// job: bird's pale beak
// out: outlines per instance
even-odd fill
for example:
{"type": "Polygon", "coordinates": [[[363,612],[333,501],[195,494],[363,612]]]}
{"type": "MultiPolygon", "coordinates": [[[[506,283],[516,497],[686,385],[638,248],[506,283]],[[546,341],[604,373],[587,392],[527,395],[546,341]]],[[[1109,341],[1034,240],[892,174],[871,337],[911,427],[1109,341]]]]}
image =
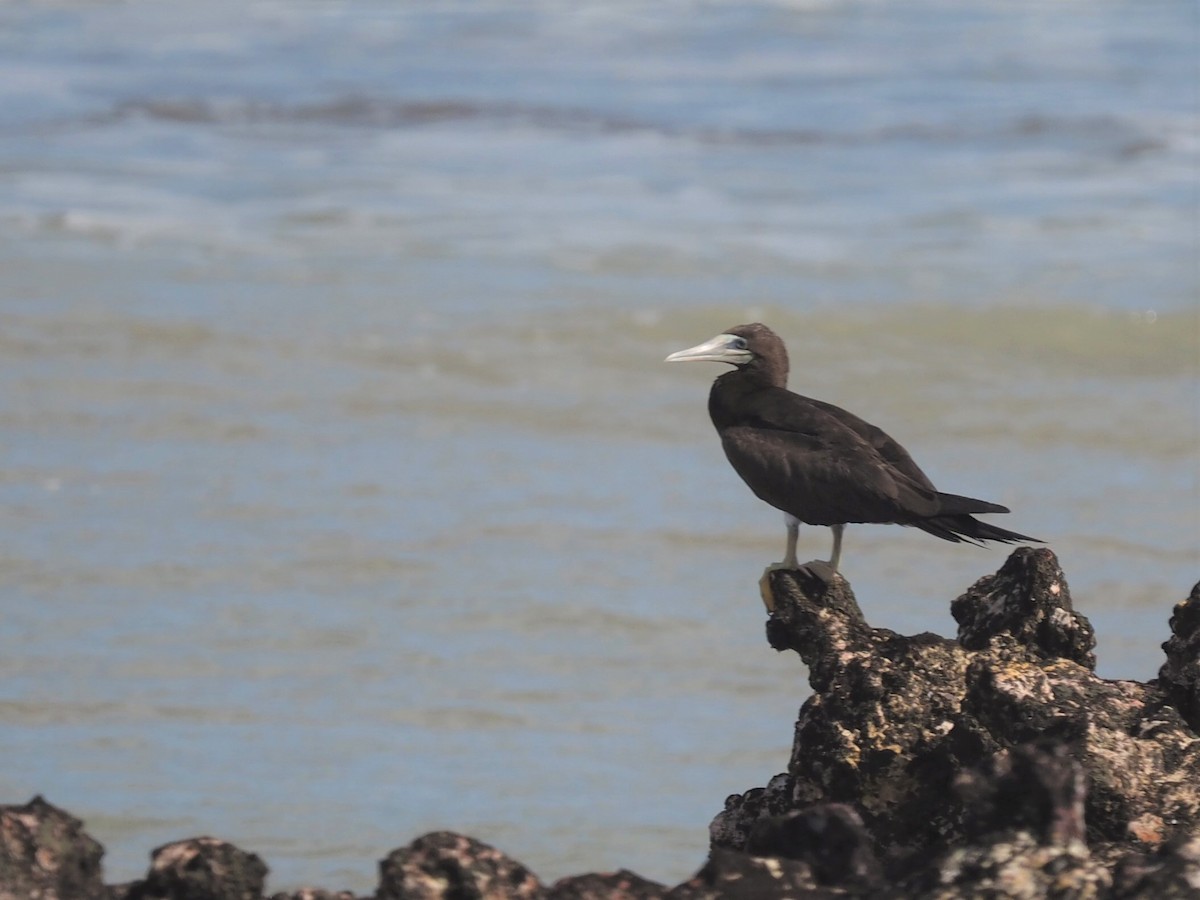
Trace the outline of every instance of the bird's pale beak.
{"type": "Polygon", "coordinates": [[[709,340],[693,347],[675,352],[666,357],[666,362],[687,361],[711,361],[724,362],[736,365],[741,365],[750,361],[753,355],[746,348],[735,346],[735,342],[744,343],[744,339],[728,334],[721,334],[709,340]]]}

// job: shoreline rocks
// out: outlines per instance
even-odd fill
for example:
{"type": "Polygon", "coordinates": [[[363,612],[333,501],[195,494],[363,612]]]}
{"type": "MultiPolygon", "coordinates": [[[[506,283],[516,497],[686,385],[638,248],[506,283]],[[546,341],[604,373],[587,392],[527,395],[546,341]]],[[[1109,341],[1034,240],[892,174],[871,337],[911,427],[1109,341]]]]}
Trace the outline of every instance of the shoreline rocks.
{"type": "MultiPolygon", "coordinates": [[[[758,788],[730,797],[710,825],[710,856],[693,878],[672,888],[625,871],[576,875],[550,885],[498,850],[466,836],[436,831],[392,852],[381,863],[376,900],[658,898],[911,898],[1024,897],[1117,898],[1200,897],[1200,583],[1173,612],[1160,675],[1150,682],[1101,679],[1095,675],[1094,635],[1087,618],[1074,611],[1065,576],[1049,549],[1018,548],[998,572],[980,579],[952,603],[957,640],[927,634],[907,636],[868,625],[847,582],[838,577],[828,584],[808,571],[774,571],[769,576],[776,607],[765,628],[771,647],[801,655],[814,691],[799,710],[789,768],[758,788]]],[[[192,838],[157,848],[145,879],[113,887],[102,883],[102,849],[73,817],[37,796],[25,805],[0,807],[0,900],[263,900],[268,866],[255,855],[213,837],[192,838]]],[[[354,900],[350,893],[306,888],[272,900],[354,900]]]]}

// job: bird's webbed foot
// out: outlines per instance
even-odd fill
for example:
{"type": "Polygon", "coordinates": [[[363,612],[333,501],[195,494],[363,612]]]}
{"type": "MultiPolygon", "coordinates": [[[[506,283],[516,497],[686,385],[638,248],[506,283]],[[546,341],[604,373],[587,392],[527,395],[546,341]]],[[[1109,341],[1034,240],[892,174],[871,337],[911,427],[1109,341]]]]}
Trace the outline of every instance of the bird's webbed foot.
{"type": "Polygon", "coordinates": [[[834,582],[842,577],[830,562],[819,560],[814,560],[796,567],[796,571],[802,575],[819,581],[827,587],[832,586],[834,582]]]}
{"type": "Polygon", "coordinates": [[[781,562],[772,564],[766,567],[759,581],[760,595],[768,614],[774,614],[776,606],[770,580],[771,574],[776,571],[795,568],[787,562],[781,562]]]}
{"type": "Polygon", "coordinates": [[[803,564],[793,564],[786,562],[775,563],[766,567],[759,581],[760,593],[768,614],[774,614],[776,607],[770,576],[776,571],[785,570],[795,572],[801,579],[817,581],[827,589],[843,576],[828,561],[814,560],[803,564]]]}

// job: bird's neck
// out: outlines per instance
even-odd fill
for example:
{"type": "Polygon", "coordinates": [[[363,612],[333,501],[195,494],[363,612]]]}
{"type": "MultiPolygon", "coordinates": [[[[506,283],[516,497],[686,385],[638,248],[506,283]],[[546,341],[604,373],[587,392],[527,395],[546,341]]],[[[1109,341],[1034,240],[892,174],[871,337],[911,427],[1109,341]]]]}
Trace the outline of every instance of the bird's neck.
{"type": "Polygon", "coordinates": [[[708,404],[710,416],[718,430],[736,420],[738,415],[737,410],[747,397],[759,391],[779,387],[786,387],[786,375],[780,377],[769,372],[758,371],[748,367],[742,367],[723,374],[715,380],[710,391],[708,404]]]}

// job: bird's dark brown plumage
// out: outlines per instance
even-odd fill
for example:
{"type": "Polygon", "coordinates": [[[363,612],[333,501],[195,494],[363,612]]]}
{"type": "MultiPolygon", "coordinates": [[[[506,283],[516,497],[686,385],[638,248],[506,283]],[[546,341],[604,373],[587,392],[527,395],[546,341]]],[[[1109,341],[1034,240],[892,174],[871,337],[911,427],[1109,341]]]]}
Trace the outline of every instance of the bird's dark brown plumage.
{"type": "MultiPolygon", "coordinates": [[[[881,429],[831,404],[787,391],[788,357],[782,340],[765,324],[738,325],[703,345],[671,355],[670,360],[705,359],[729,362],[736,367],[715,379],[709,397],[709,411],[731,465],[759,498],[804,523],[835,527],[834,570],[840,548],[841,527],[849,523],[891,523],[912,526],[949,541],[1012,541],[1037,540],[973,518],[974,513],[1005,513],[1009,509],[990,502],[938,491],[904,448],[881,429]]],[[[794,533],[789,533],[789,556],[794,557],[794,533]]]]}

